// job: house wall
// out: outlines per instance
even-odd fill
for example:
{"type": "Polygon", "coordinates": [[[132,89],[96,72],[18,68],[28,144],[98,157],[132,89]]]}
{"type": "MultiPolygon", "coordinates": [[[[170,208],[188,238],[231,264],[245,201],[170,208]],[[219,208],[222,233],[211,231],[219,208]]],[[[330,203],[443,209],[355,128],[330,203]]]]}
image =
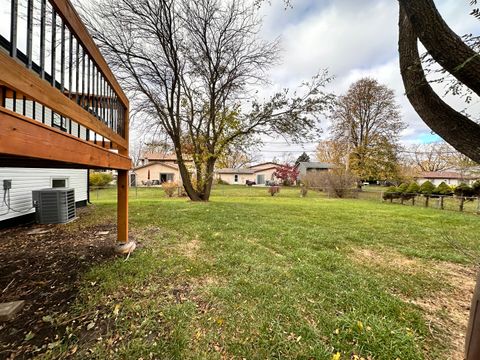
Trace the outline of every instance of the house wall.
{"type": "Polygon", "coordinates": [[[169,173],[173,174],[173,182],[181,183],[181,177],[178,169],[173,168],[160,163],[155,163],[143,168],[137,169],[135,170],[136,178],[136,182],[138,186],[142,185],[142,181],[144,182],[148,181],[148,173],[150,170],[150,180],[160,180],[160,173],[169,173]]]}
{"type": "Polygon", "coordinates": [[[238,182],[234,182],[235,174],[218,174],[218,179],[225,181],[229,184],[239,184],[243,185],[245,184],[247,180],[252,181],[256,181],[256,178],[254,174],[237,174],[238,176],[238,182]]]}
{"type": "Polygon", "coordinates": [[[449,179],[433,179],[419,178],[418,180],[417,178],[417,183],[420,185],[427,181],[430,181],[433,185],[437,186],[443,182],[444,182],[448,185],[453,186],[457,186],[461,183],[463,182],[467,184],[469,184],[472,182],[469,180],[449,179]]]}
{"type": "Polygon", "coordinates": [[[57,178],[68,178],[67,187],[75,189],[75,202],[87,201],[88,195],[88,178],[88,174],[87,170],[71,169],[50,169],[18,168],[0,168],[0,221],[6,220],[36,212],[32,207],[32,190],[37,190],[52,187],[52,179],[57,178]],[[10,191],[10,198],[11,200],[10,207],[20,212],[9,211],[3,201],[4,197],[3,180],[12,180],[12,187],[10,191]]]}
{"type": "Polygon", "coordinates": [[[275,178],[273,174],[275,173],[276,169],[274,168],[269,168],[271,169],[260,170],[256,170],[255,177],[254,181],[257,182],[257,175],[264,175],[265,181],[272,181],[279,180],[275,178]]]}

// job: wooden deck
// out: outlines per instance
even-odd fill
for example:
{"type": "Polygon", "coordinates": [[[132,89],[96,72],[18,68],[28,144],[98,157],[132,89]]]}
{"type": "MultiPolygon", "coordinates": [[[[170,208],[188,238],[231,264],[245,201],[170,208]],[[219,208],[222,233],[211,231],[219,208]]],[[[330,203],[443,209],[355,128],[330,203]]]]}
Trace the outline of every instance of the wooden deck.
{"type": "Polygon", "coordinates": [[[10,8],[10,34],[0,34],[0,166],[13,167],[75,168],[90,169],[114,169],[118,171],[118,241],[128,242],[128,171],[131,167],[131,161],[128,155],[129,113],[128,99],[69,0],[9,0],[10,8]]]}

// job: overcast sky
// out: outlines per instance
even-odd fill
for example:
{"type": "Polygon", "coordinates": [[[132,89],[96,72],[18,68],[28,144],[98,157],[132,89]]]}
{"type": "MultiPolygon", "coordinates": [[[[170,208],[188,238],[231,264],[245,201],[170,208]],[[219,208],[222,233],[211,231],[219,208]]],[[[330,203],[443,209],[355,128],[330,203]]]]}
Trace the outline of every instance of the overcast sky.
{"type": "MultiPolygon", "coordinates": [[[[439,140],[429,130],[414,111],[405,96],[398,65],[397,44],[398,1],[391,0],[291,0],[293,7],[285,9],[284,0],[265,0],[261,10],[264,22],[261,35],[270,41],[280,36],[283,62],[271,71],[271,84],[260,92],[264,95],[285,88],[294,88],[314,75],[320,70],[326,68],[335,79],[329,86],[328,90],[338,95],[344,93],[352,82],[369,75],[395,91],[403,118],[408,124],[408,128],[401,133],[401,141],[405,144],[428,142],[439,140]]],[[[470,0],[436,0],[437,7],[444,18],[454,31],[461,35],[468,33],[480,34],[480,22],[470,15],[470,0]]],[[[298,157],[303,150],[312,155],[315,149],[316,143],[300,145],[287,145],[280,139],[267,139],[265,145],[259,153],[259,160],[269,161],[274,157],[298,157]]],[[[7,34],[9,30],[8,17],[9,9],[8,0],[0,0],[0,22],[0,33],[7,34]]],[[[468,110],[475,118],[479,118],[480,108],[479,102],[476,97],[468,110]]],[[[445,99],[457,109],[464,109],[467,105],[458,98],[449,97],[445,99]]],[[[322,125],[325,130],[322,138],[328,137],[328,119],[323,119],[322,125]]],[[[444,93],[443,88],[438,88],[439,95],[444,93]]]]}
{"type": "MultiPolygon", "coordinates": [[[[399,69],[397,49],[398,33],[397,27],[398,17],[398,2],[393,0],[292,0],[293,8],[285,10],[282,0],[272,0],[270,5],[266,4],[262,8],[264,19],[263,36],[269,40],[280,36],[283,50],[283,63],[272,71],[272,89],[280,89],[284,87],[294,87],[302,81],[314,75],[319,69],[328,68],[331,75],[335,76],[335,81],[330,85],[330,90],[337,94],[343,94],[351,83],[365,76],[373,77],[394,90],[404,119],[408,124],[408,128],[401,133],[402,144],[429,142],[437,139],[414,111],[405,96],[399,69]]],[[[478,34],[480,29],[480,22],[469,15],[470,9],[469,0],[436,0],[437,7],[448,24],[460,35],[472,32],[478,34]]],[[[287,146],[275,142],[267,144],[262,150],[263,160],[270,160],[274,155],[278,157],[289,151],[293,151],[292,156],[299,156],[302,146],[287,146]]],[[[457,99],[447,99],[456,109],[463,109],[466,105],[457,99]]],[[[304,144],[305,150],[313,150],[316,144],[304,144]]],[[[479,107],[474,105],[468,110],[478,113],[479,107]]],[[[324,128],[328,128],[328,121],[323,121],[324,128]]],[[[444,94],[440,87],[439,93],[444,94]]],[[[329,134],[325,131],[324,138],[329,134]]]]}

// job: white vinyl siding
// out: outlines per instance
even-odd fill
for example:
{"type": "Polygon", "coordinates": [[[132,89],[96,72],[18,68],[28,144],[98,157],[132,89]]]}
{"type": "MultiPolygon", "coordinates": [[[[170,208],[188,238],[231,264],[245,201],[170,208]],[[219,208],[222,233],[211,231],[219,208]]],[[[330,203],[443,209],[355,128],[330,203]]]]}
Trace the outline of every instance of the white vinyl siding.
{"type": "Polygon", "coordinates": [[[75,202],[87,200],[87,170],[77,169],[59,169],[27,168],[0,168],[0,221],[24,215],[29,213],[33,213],[35,209],[31,209],[32,205],[32,190],[37,190],[47,188],[52,188],[52,179],[67,179],[68,187],[75,189],[75,202]],[[7,214],[8,209],[3,201],[4,197],[3,182],[4,178],[6,180],[12,180],[12,187],[10,191],[11,207],[15,210],[22,211],[22,213],[15,212],[10,210],[7,214]]]}

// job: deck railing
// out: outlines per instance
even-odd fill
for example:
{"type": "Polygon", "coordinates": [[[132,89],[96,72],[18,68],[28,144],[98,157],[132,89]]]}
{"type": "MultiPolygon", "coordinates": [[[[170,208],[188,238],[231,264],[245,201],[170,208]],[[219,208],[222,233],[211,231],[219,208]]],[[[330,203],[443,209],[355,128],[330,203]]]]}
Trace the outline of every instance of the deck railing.
{"type": "Polygon", "coordinates": [[[0,32],[0,106],[6,109],[60,130],[79,138],[104,147],[128,149],[128,101],[122,90],[76,12],[68,1],[60,0],[0,0],[0,21],[8,21],[8,31],[0,32]]]}

